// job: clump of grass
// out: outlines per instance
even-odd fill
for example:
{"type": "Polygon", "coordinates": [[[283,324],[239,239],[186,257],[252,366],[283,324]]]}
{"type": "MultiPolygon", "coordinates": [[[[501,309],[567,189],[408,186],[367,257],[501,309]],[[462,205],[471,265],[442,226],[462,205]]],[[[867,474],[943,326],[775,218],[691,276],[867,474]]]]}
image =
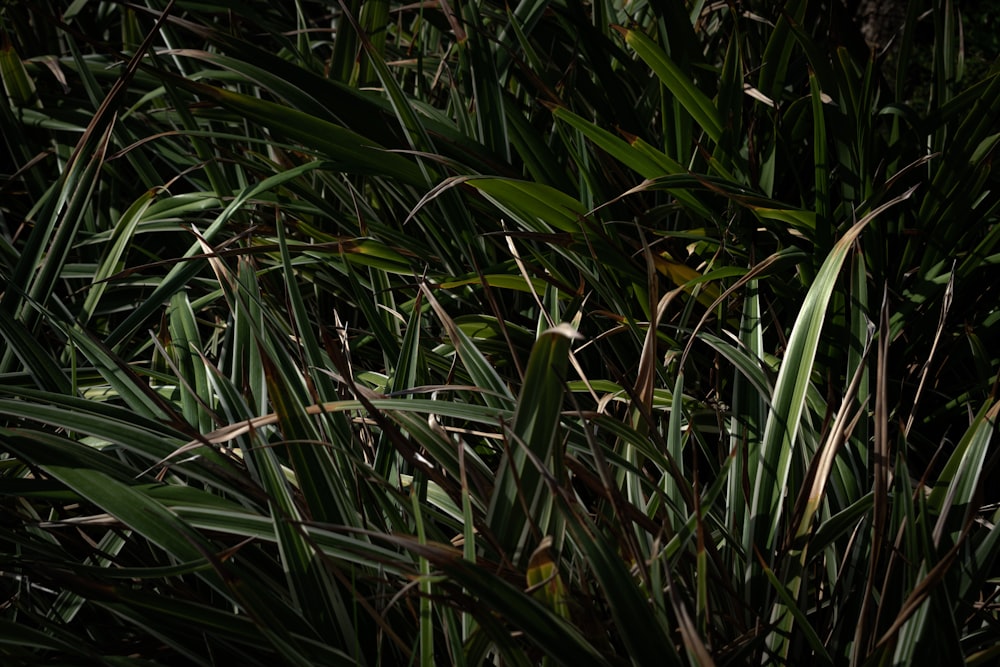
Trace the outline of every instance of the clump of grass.
{"type": "Polygon", "coordinates": [[[846,18],[830,37],[828,7],[800,0],[777,12],[718,4],[497,3],[247,3],[236,16],[225,3],[76,4],[57,17],[37,3],[4,6],[0,119],[14,165],[0,209],[0,427],[4,603],[0,647],[5,663],[172,664],[648,664],[845,663],[990,662],[997,652],[991,438],[996,428],[998,187],[990,167],[999,137],[1000,78],[957,76],[959,17],[949,3],[914,3],[888,73],[846,18]],[[901,83],[919,58],[909,37],[927,20],[934,24],[930,94],[918,105],[901,83]]]}

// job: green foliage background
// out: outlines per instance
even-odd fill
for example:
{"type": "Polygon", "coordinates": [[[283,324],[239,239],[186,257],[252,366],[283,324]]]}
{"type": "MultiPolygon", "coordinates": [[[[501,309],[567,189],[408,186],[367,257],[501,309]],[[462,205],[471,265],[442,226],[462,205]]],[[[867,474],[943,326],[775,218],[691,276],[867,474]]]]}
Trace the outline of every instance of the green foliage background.
{"type": "Polygon", "coordinates": [[[992,166],[1000,139],[1000,80],[986,40],[967,53],[956,4],[942,0],[912,1],[891,51],[873,54],[840,2],[732,3],[657,1],[225,2],[3,2],[0,123],[7,148],[0,204],[0,651],[4,664],[475,664],[991,664],[998,649],[995,435],[1000,339],[998,180],[992,166]]]}

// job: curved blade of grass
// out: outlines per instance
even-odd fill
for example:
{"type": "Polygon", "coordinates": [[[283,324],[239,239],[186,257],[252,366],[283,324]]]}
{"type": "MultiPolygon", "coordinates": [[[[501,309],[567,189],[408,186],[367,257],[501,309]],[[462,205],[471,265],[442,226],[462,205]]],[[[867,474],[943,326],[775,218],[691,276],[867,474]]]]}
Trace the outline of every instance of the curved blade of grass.
{"type": "Polygon", "coordinates": [[[661,152],[662,158],[658,161],[638,150],[626,140],[602,128],[561,106],[550,107],[553,117],[580,131],[597,146],[644,177],[650,179],[669,174],[687,174],[687,169],[661,152]]]}
{"type": "Polygon", "coordinates": [[[915,187],[873,210],[852,227],[835,245],[823,264],[807,295],[793,328],[775,386],[771,410],[768,417],[761,446],[761,454],[756,472],[750,519],[745,537],[745,547],[749,553],[752,544],[756,544],[762,553],[772,553],[780,531],[783,507],[781,502],[791,465],[792,455],[802,413],[805,407],[806,395],[827,307],[841,268],[853,244],[866,226],[884,211],[912,195],[915,187]]]}
{"type": "Polygon", "coordinates": [[[497,373],[495,369],[477,348],[471,338],[457,326],[440,304],[427,286],[422,284],[421,290],[444,327],[458,356],[478,388],[483,390],[483,401],[490,407],[501,409],[509,409],[515,402],[507,386],[497,373]]]}
{"type": "MultiPolygon", "coordinates": [[[[3,438],[3,450],[18,457],[22,461],[37,465],[62,464],[68,467],[93,470],[124,483],[130,483],[135,477],[135,472],[115,459],[101,453],[97,448],[85,446],[61,436],[44,432],[15,429],[0,428],[0,434],[3,438]]],[[[18,488],[13,484],[14,480],[9,480],[8,484],[11,489],[18,488]]],[[[28,410],[26,416],[31,417],[35,411],[28,410]]]]}
{"type": "MultiPolygon", "coordinates": [[[[793,636],[795,627],[804,630],[812,644],[811,625],[803,628],[802,623],[810,624],[801,612],[799,598],[803,591],[803,580],[807,575],[806,570],[810,549],[815,550],[808,539],[814,517],[820,509],[834,463],[834,459],[861,415],[854,410],[854,400],[864,372],[864,367],[860,364],[856,369],[849,386],[842,397],[842,402],[824,443],[820,445],[812,463],[812,479],[807,491],[805,486],[800,491],[795,514],[799,518],[784,574],[786,584],[776,587],[782,602],[771,609],[771,620],[775,627],[768,640],[770,650],[785,660],[791,643],[788,639],[793,636]]],[[[869,330],[862,358],[867,357],[873,332],[869,330]]],[[[826,652],[820,643],[820,649],[813,646],[814,650],[826,652]]]]}
{"type": "MultiPolygon", "coordinates": [[[[627,140],[613,134],[563,107],[551,107],[553,116],[581,132],[598,147],[647,179],[656,179],[668,175],[688,175],[688,170],[682,165],[636,136],[627,135],[627,140]]],[[[690,184],[687,189],[679,184],[677,188],[669,189],[675,196],[699,215],[707,218],[711,215],[709,211],[690,190],[690,184]]]]}
{"type": "Polygon", "coordinates": [[[105,254],[94,273],[92,282],[78,318],[81,327],[85,327],[94,314],[101,299],[109,286],[106,280],[124,268],[123,258],[130,246],[134,241],[134,236],[139,225],[154,202],[157,194],[157,190],[148,190],[139,197],[123,214],[114,228],[105,254]]]}
{"type": "MultiPolygon", "coordinates": [[[[139,626],[195,659],[202,653],[200,644],[207,640],[219,642],[220,648],[238,651],[244,661],[252,665],[271,665],[277,657],[285,664],[308,667],[319,663],[347,667],[358,663],[343,652],[319,640],[309,637],[304,627],[293,626],[289,620],[265,607],[249,582],[234,578],[232,585],[247,613],[239,615],[183,600],[134,592],[121,587],[117,588],[114,601],[101,601],[102,605],[114,611],[125,621],[139,626]],[[192,623],[207,630],[208,637],[189,632],[192,623]]],[[[216,662],[201,661],[207,666],[216,662]]]]}
{"type": "MultiPolygon", "coordinates": [[[[135,425],[135,415],[126,414],[117,418],[82,399],[54,395],[52,404],[15,400],[0,400],[0,413],[16,418],[24,418],[64,429],[74,433],[84,433],[114,444],[118,444],[144,456],[156,459],[165,457],[175,450],[177,441],[163,434],[161,424],[153,427],[135,425]]],[[[139,418],[143,422],[147,421],[143,418],[139,418]]]]}
{"type": "Polygon", "coordinates": [[[581,231],[581,222],[587,215],[587,211],[579,201],[551,187],[542,184],[510,179],[488,178],[474,178],[467,181],[470,185],[484,194],[487,198],[529,230],[539,232],[551,232],[552,228],[568,232],[581,231]]]}
{"type": "Polygon", "coordinates": [[[419,188],[426,188],[428,184],[418,165],[400,155],[386,150],[375,142],[347,128],[290,107],[193,81],[180,80],[174,82],[180,87],[187,88],[237,113],[243,118],[259,124],[314,151],[348,171],[392,177],[419,188]]]}
{"type": "Polygon", "coordinates": [[[978,509],[972,504],[977,494],[984,470],[988,446],[996,427],[997,417],[1000,412],[1000,402],[992,406],[988,403],[983,406],[962,438],[956,446],[927,499],[927,506],[939,512],[933,533],[935,544],[939,544],[946,528],[950,527],[952,541],[956,538],[963,524],[978,509]]]}
{"type": "MultiPolygon", "coordinates": [[[[194,561],[214,552],[214,547],[189,525],[175,514],[140,490],[97,470],[68,468],[55,465],[43,465],[45,471],[78,493],[81,497],[103,509],[180,561],[194,561]]],[[[197,574],[221,592],[228,595],[227,588],[222,579],[215,571],[205,571],[197,574]]]]}

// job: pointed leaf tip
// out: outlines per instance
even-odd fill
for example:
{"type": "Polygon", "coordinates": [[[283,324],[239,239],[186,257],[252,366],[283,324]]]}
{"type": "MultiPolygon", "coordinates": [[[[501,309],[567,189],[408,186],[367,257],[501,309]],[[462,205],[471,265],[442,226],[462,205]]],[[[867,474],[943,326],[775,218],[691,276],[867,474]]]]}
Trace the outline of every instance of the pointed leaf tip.
{"type": "Polygon", "coordinates": [[[560,335],[570,340],[580,340],[584,338],[570,323],[562,322],[544,331],[542,335],[560,335]]]}

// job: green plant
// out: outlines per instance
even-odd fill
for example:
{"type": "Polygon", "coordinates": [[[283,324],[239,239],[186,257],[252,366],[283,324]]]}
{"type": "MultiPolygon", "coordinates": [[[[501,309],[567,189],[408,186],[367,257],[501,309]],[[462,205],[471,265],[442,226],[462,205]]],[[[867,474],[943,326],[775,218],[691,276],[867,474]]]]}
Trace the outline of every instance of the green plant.
{"type": "Polygon", "coordinates": [[[16,172],[2,184],[0,256],[0,495],[4,602],[0,649],[6,663],[480,664],[887,663],[991,661],[997,652],[991,438],[996,427],[998,186],[991,165],[1000,135],[1000,77],[961,78],[957,14],[949,2],[913,4],[889,74],[833,3],[733,4],[630,2],[279,3],[89,2],[4,4],[0,120],[16,172]],[[933,31],[931,91],[918,107],[904,84],[915,56],[912,35],[925,24],[933,31]]]}

